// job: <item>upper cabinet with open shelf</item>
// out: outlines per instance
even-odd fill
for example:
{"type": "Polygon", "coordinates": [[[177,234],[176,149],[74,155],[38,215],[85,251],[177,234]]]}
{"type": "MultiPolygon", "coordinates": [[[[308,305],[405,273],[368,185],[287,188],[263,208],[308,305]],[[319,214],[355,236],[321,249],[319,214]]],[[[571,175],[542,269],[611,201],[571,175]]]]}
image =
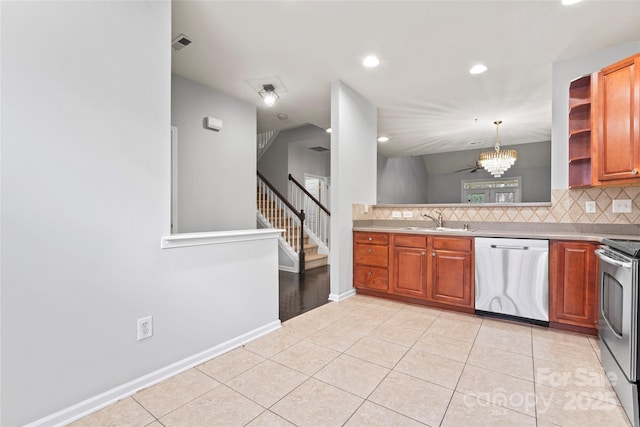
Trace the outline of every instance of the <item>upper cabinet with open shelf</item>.
{"type": "Polygon", "coordinates": [[[601,69],[598,73],[579,77],[569,84],[569,188],[612,185],[633,185],[640,184],[640,53],[601,69]]]}
{"type": "Polygon", "coordinates": [[[592,75],[587,75],[570,82],[569,93],[569,183],[570,188],[590,186],[592,181],[592,167],[591,158],[592,134],[591,130],[592,114],[592,75]]]}

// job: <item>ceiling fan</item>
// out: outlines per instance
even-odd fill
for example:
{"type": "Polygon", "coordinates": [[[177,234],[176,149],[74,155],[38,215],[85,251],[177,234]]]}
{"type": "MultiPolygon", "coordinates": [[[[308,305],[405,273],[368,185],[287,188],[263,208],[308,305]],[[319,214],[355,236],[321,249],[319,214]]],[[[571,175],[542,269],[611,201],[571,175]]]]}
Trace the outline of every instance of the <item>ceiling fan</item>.
{"type": "Polygon", "coordinates": [[[468,173],[474,173],[479,170],[483,169],[483,168],[477,160],[474,165],[469,164],[467,168],[459,169],[461,170],[457,170],[453,173],[463,172],[464,171],[468,171],[468,173]]]}

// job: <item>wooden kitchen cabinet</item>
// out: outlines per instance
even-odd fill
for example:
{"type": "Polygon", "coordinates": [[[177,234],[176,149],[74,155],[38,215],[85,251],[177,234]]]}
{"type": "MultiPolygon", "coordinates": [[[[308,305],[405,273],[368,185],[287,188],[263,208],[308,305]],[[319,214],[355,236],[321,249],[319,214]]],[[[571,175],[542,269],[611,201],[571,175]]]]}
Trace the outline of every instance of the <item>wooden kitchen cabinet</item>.
{"type": "Polygon", "coordinates": [[[424,235],[393,234],[391,273],[392,292],[395,294],[422,299],[426,299],[427,279],[427,244],[428,238],[424,235]]]}
{"type": "Polygon", "coordinates": [[[354,287],[361,293],[391,298],[413,303],[454,309],[469,312],[474,312],[474,270],[473,237],[438,236],[398,233],[398,234],[354,232],[354,287]]]}
{"type": "Polygon", "coordinates": [[[569,187],[573,188],[589,186],[592,184],[592,131],[591,127],[592,115],[592,75],[587,75],[576,79],[571,82],[569,88],[569,119],[568,123],[569,129],[569,164],[568,168],[569,174],[569,187]]]}
{"type": "Polygon", "coordinates": [[[354,232],[354,272],[353,274],[354,286],[359,289],[366,289],[387,292],[389,289],[389,276],[388,272],[389,258],[389,235],[386,233],[376,233],[354,232]]]}
{"type": "Polygon", "coordinates": [[[438,303],[473,309],[474,305],[474,261],[472,248],[473,244],[473,238],[445,237],[433,237],[432,242],[430,276],[428,283],[428,300],[438,303]]]}
{"type": "Polygon", "coordinates": [[[550,259],[549,308],[550,326],[573,330],[586,333],[597,334],[598,305],[597,285],[598,277],[598,265],[596,256],[594,251],[598,248],[598,244],[589,242],[567,241],[550,241],[550,259]]]}
{"type": "Polygon", "coordinates": [[[593,180],[595,185],[605,185],[636,184],[640,183],[640,53],[604,68],[598,73],[597,94],[597,119],[594,124],[597,131],[597,149],[593,150],[592,156],[595,166],[593,172],[593,180]]]}

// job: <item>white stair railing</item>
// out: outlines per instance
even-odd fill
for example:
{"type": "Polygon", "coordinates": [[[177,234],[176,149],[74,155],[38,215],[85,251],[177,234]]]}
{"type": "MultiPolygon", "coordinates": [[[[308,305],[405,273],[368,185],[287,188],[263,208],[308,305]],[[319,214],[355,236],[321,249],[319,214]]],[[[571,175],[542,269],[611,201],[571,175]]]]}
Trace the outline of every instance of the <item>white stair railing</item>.
{"type": "Polygon", "coordinates": [[[305,228],[306,232],[313,235],[319,243],[325,244],[327,251],[330,246],[329,238],[330,234],[330,211],[324,206],[296,180],[289,173],[289,195],[288,199],[293,206],[298,210],[303,210],[305,213],[305,228]]]}
{"type": "Polygon", "coordinates": [[[297,209],[291,204],[270,184],[266,180],[260,173],[257,173],[257,206],[258,214],[264,222],[274,228],[286,230],[280,236],[293,252],[298,255],[300,273],[304,272],[304,228],[305,214],[303,210],[297,209]]]}
{"type": "Polygon", "coordinates": [[[269,131],[262,132],[257,134],[257,158],[258,160],[277,136],[280,130],[273,130],[269,131]]]}

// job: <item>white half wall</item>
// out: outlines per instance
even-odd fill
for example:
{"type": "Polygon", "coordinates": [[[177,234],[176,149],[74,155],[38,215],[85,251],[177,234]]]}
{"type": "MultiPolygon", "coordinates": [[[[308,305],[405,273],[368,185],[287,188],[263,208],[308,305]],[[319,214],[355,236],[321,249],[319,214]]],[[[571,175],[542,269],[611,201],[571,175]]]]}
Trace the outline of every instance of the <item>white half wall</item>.
{"type": "Polygon", "coordinates": [[[376,107],[346,84],[337,80],[331,86],[331,205],[332,209],[331,222],[331,262],[330,271],[331,283],[330,287],[331,291],[330,299],[339,300],[353,294],[352,227],[352,207],[353,203],[366,204],[376,204],[377,156],[377,112],[376,107]]]}
{"type": "MultiPolygon", "coordinates": [[[[182,361],[278,321],[277,240],[257,240],[161,250],[161,237],[169,233],[170,207],[170,166],[171,2],[125,2],[0,2],[1,62],[1,243],[1,413],[0,426],[12,426],[30,423],[182,361]],[[154,336],[144,341],[136,341],[136,319],[152,315],[154,336]]],[[[251,129],[254,145],[245,159],[235,159],[234,170],[250,170],[250,180],[255,183],[255,129],[251,129]]],[[[255,228],[255,209],[251,210],[250,228],[255,228]]],[[[254,184],[245,196],[254,200],[254,184]]]]}
{"type": "Polygon", "coordinates": [[[171,123],[178,128],[178,229],[180,233],[193,232],[247,229],[255,227],[256,149],[256,107],[172,73],[171,86],[171,123]],[[209,116],[222,120],[223,128],[218,132],[203,127],[203,119],[209,116]]]}

